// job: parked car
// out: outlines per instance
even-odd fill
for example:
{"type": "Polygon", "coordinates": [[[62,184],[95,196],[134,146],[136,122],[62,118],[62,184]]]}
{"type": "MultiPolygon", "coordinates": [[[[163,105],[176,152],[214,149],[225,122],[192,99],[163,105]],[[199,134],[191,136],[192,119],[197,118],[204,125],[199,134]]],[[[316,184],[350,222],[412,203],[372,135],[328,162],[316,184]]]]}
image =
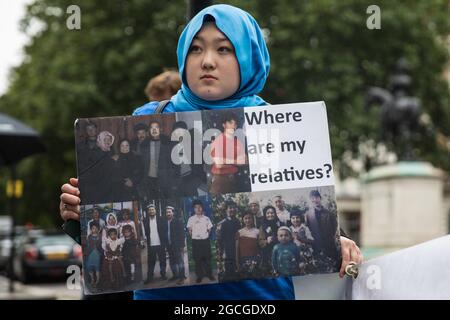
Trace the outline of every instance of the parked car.
{"type": "Polygon", "coordinates": [[[16,252],[13,262],[13,268],[15,277],[24,283],[30,282],[33,278],[45,276],[54,277],[61,277],[66,274],[67,268],[71,265],[77,265],[81,267],[82,259],[82,253],[81,246],[77,244],[74,240],[65,234],[59,231],[31,230],[17,237],[15,242],[16,252]]]}

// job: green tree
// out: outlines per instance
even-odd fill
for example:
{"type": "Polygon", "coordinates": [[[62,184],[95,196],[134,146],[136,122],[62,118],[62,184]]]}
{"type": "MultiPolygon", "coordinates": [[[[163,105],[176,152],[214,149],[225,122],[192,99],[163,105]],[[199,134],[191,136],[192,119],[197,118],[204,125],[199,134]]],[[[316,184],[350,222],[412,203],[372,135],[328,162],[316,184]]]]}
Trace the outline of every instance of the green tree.
{"type": "MultiPolygon", "coordinates": [[[[412,93],[421,99],[424,111],[430,116],[431,124],[428,130],[424,130],[416,144],[420,157],[446,170],[450,170],[449,153],[439,148],[435,141],[435,131],[450,137],[450,101],[449,84],[441,77],[450,57],[444,39],[450,35],[450,25],[448,1],[441,0],[417,1],[377,1],[381,11],[381,30],[369,30],[366,26],[368,1],[350,0],[333,1],[329,0],[234,0],[225,2],[236,5],[252,13],[267,34],[271,59],[271,73],[263,97],[272,103],[280,103],[323,100],[327,103],[333,156],[337,168],[343,176],[355,174],[348,165],[347,159],[360,157],[360,144],[371,139],[377,144],[379,127],[378,110],[364,111],[364,95],[369,86],[386,87],[398,57],[405,56],[411,64],[413,81],[412,93]]],[[[48,153],[25,160],[19,167],[20,176],[25,180],[24,197],[20,204],[20,222],[30,220],[44,224],[59,224],[58,211],[59,187],[67,178],[76,174],[73,127],[76,118],[130,114],[133,108],[145,102],[143,88],[150,77],[162,71],[163,67],[176,67],[176,42],[185,22],[186,2],[181,0],[164,1],[144,0],[101,1],[78,0],[77,4],[81,10],[81,30],[69,30],[66,26],[66,8],[73,3],[68,0],[37,0],[29,5],[23,23],[23,31],[31,35],[31,42],[25,49],[26,56],[24,62],[12,72],[10,89],[0,99],[0,111],[16,116],[39,131],[48,149],[48,153]],[[33,33],[34,25],[40,26],[40,32],[33,33]]],[[[5,199],[2,193],[0,206],[5,207],[5,199]]]]}

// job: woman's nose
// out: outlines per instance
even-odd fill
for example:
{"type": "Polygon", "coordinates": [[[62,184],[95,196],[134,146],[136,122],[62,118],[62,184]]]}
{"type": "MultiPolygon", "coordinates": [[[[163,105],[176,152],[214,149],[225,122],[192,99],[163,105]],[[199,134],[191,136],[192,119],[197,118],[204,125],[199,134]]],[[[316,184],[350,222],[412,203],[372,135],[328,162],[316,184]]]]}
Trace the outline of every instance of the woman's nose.
{"type": "Polygon", "coordinates": [[[215,63],[213,53],[209,51],[206,51],[203,58],[202,64],[202,68],[207,69],[214,69],[215,67],[215,63]]]}

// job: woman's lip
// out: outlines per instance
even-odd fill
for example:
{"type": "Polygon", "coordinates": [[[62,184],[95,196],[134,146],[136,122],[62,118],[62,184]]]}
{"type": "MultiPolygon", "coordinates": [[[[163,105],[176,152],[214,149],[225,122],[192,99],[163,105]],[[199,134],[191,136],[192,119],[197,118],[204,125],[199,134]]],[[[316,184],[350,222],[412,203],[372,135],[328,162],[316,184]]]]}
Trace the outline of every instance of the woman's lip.
{"type": "Polygon", "coordinates": [[[209,76],[203,76],[199,79],[213,79],[217,80],[217,78],[213,76],[207,75],[209,76]]]}

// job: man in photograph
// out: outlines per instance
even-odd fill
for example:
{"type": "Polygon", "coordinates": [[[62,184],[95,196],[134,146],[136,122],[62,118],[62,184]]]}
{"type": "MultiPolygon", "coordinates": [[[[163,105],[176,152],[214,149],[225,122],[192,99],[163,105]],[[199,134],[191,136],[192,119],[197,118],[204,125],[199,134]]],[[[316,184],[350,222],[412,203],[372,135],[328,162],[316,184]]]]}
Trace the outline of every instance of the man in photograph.
{"type": "Polygon", "coordinates": [[[309,195],[311,206],[306,215],[307,226],[310,230],[314,240],[312,244],[314,252],[314,257],[318,264],[320,269],[324,270],[333,268],[332,263],[334,260],[337,265],[339,262],[339,248],[337,248],[336,238],[337,226],[337,219],[336,214],[334,214],[325,208],[322,204],[322,198],[320,192],[317,190],[312,190],[309,195]]]}
{"type": "Polygon", "coordinates": [[[148,142],[148,136],[147,134],[148,130],[148,126],[144,123],[138,123],[134,126],[134,130],[136,138],[134,138],[131,142],[131,150],[137,154],[140,155],[142,154],[141,149],[145,142],[148,142]]]}
{"type": "Polygon", "coordinates": [[[187,227],[192,240],[192,253],[195,266],[196,279],[196,283],[201,283],[203,278],[207,277],[213,282],[215,279],[212,273],[212,267],[211,244],[209,238],[213,225],[208,217],[204,215],[204,208],[201,200],[193,200],[192,205],[194,213],[188,220],[187,227]]]}
{"type": "Polygon", "coordinates": [[[260,204],[258,199],[254,197],[249,198],[249,203],[248,208],[246,212],[251,214],[253,222],[254,227],[259,228],[261,225],[261,223],[263,215],[260,208],[260,204]]]}
{"type": "Polygon", "coordinates": [[[290,214],[288,210],[286,209],[284,201],[281,195],[278,195],[274,197],[274,202],[278,219],[285,225],[288,226],[290,225],[290,214]]]}
{"type": "Polygon", "coordinates": [[[241,229],[241,225],[240,221],[236,217],[238,209],[236,203],[230,200],[225,202],[226,218],[219,223],[217,227],[217,239],[218,247],[220,255],[224,262],[224,276],[223,281],[227,281],[234,280],[236,277],[237,266],[236,261],[236,236],[237,232],[241,229]]]}
{"type": "Polygon", "coordinates": [[[166,212],[167,226],[167,250],[169,257],[169,262],[173,277],[169,280],[173,281],[177,280],[177,284],[183,284],[186,278],[185,273],[184,259],[185,239],[184,227],[182,221],[174,216],[174,207],[170,206],[167,206],[165,212],[166,212]]]}
{"type": "Polygon", "coordinates": [[[178,121],[173,124],[171,139],[173,144],[171,158],[177,157],[174,160],[181,162],[174,165],[175,169],[176,183],[177,187],[176,192],[176,196],[198,196],[201,185],[206,183],[206,174],[203,168],[203,163],[195,163],[195,157],[194,152],[196,151],[194,138],[200,134],[195,135],[194,128],[189,130],[185,121],[178,121]],[[184,139],[189,139],[189,141],[184,141],[184,139]]]}
{"type": "Polygon", "coordinates": [[[172,189],[174,188],[173,179],[174,166],[171,160],[171,144],[169,138],[161,133],[160,123],[154,120],[150,122],[149,129],[149,138],[141,147],[141,154],[144,165],[144,173],[145,177],[142,181],[141,190],[145,191],[144,200],[149,201],[147,200],[162,198],[168,198],[173,194],[172,189]]]}
{"type": "Polygon", "coordinates": [[[154,271],[157,258],[159,261],[161,280],[166,280],[166,256],[165,249],[167,245],[167,222],[157,215],[156,207],[152,204],[147,206],[147,214],[143,222],[145,238],[147,245],[148,257],[147,255],[148,265],[147,280],[143,283],[147,284],[153,281],[154,275],[154,271]]]}

